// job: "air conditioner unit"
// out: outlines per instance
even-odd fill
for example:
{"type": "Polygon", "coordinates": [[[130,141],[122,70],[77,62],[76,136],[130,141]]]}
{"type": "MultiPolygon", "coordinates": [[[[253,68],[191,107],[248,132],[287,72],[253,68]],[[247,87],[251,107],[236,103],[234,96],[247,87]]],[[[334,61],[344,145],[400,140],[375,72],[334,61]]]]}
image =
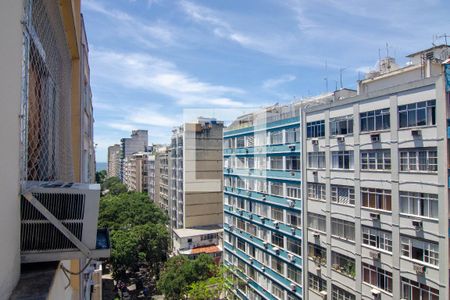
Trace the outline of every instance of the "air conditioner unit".
{"type": "Polygon", "coordinates": [[[297,147],[296,146],[295,144],[290,144],[292,145],[288,145],[288,148],[292,150],[293,150],[297,147]]]}
{"type": "Polygon", "coordinates": [[[280,250],[281,249],[277,247],[273,247],[272,250],[277,254],[279,254],[280,250]]]}
{"type": "Polygon", "coordinates": [[[291,262],[294,258],[294,255],[289,253],[288,254],[288,258],[291,262]]]}
{"type": "Polygon", "coordinates": [[[423,222],[421,221],[414,220],[413,219],[412,224],[415,228],[416,230],[420,230],[423,229],[423,222]]]}
{"type": "Polygon", "coordinates": [[[313,176],[317,176],[318,175],[318,171],[317,170],[313,170],[312,172],[313,176]]]}
{"type": "Polygon", "coordinates": [[[380,134],[371,134],[370,137],[372,142],[379,142],[380,140],[380,134]]]}
{"type": "Polygon", "coordinates": [[[273,221],[273,225],[277,228],[279,228],[279,221],[273,221]]]}
{"type": "Polygon", "coordinates": [[[268,248],[269,243],[265,241],[264,240],[263,244],[265,248],[268,248]]]}
{"type": "Polygon", "coordinates": [[[370,218],[373,220],[380,220],[380,214],[376,213],[370,213],[370,218]]]}
{"type": "Polygon", "coordinates": [[[345,142],[345,137],[343,136],[337,136],[337,141],[338,143],[342,143],[345,142]]]}
{"type": "Polygon", "coordinates": [[[243,214],[243,211],[241,210],[240,209],[239,213],[242,217],[243,214]]]}
{"type": "Polygon", "coordinates": [[[249,149],[245,149],[245,152],[248,153],[249,151],[249,149]]]}
{"type": "Polygon", "coordinates": [[[249,219],[253,219],[253,215],[251,213],[249,216],[249,219]]]}
{"type": "Polygon", "coordinates": [[[289,207],[292,207],[290,208],[295,207],[295,201],[291,200],[286,201],[288,202],[289,207]]]}
{"type": "Polygon", "coordinates": [[[92,258],[110,257],[109,236],[107,230],[98,230],[97,225],[99,208],[100,188],[99,184],[87,184],[52,182],[33,182],[26,183],[21,199],[21,248],[22,262],[38,262],[73,259],[86,257],[92,258]]]}
{"type": "Polygon", "coordinates": [[[370,250],[369,255],[372,259],[379,260],[381,256],[380,252],[375,251],[371,251],[370,250]]]}
{"type": "Polygon", "coordinates": [[[377,289],[373,289],[372,288],[371,293],[374,297],[375,299],[379,299],[380,295],[381,297],[381,292],[377,289]]]}
{"type": "Polygon", "coordinates": [[[290,284],[291,291],[295,291],[296,289],[296,285],[292,283],[293,284],[290,284]]]}
{"type": "Polygon", "coordinates": [[[413,267],[414,271],[418,274],[424,274],[426,270],[426,267],[422,265],[416,264],[414,264],[413,267]]]}
{"type": "Polygon", "coordinates": [[[319,142],[318,139],[314,138],[316,139],[312,139],[311,141],[313,145],[318,145],[319,142]]]}
{"type": "Polygon", "coordinates": [[[314,238],[319,238],[320,237],[320,233],[316,232],[314,232],[313,235],[314,238]]]}
{"type": "Polygon", "coordinates": [[[261,269],[264,273],[265,271],[265,267],[263,267],[265,266],[261,267],[261,269]]]}
{"type": "Polygon", "coordinates": [[[266,218],[264,217],[260,217],[261,222],[264,223],[265,223],[266,218]]]}
{"type": "Polygon", "coordinates": [[[316,267],[316,272],[321,272],[321,268],[320,265],[316,267]]]}
{"type": "Polygon", "coordinates": [[[421,130],[411,130],[411,133],[413,137],[420,137],[421,135],[421,130]]]}
{"type": "Polygon", "coordinates": [[[327,291],[325,290],[320,291],[319,293],[322,298],[322,299],[326,299],[327,297],[327,291]]]}
{"type": "Polygon", "coordinates": [[[249,260],[252,265],[254,260],[252,257],[251,258],[250,256],[249,260]]]}
{"type": "Polygon", "coordinates": [[[265,201],[266,200],[266,196],[262,196],[262,200],[265,201]]]}

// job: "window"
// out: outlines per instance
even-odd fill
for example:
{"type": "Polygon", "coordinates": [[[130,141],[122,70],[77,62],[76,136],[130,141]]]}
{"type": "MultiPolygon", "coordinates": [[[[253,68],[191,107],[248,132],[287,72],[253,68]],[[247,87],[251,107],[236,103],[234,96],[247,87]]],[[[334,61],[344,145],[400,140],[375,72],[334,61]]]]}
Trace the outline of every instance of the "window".
{"type": "Polygon", "coordinates": [[[421,102],[398,106],[399,124],[399,128],[422,126],[435,125],[436,123],[436,100],[430,100],[421,102]]]}
{"type": "Polygon", "coordinates": [[[249,136],[245,136],[245,143],[246,147],[253,147],[254,145],[254,135],[247,135],[249,136]]]}
{"type": "Polygon", "coordinates": [[[339,204],[354,205],[355,203],[354,187],[347,186],[332,185],[331,188],[331,201],[339,204]]]}
{"type": "Polygon", "coordinates": [[[422,283],[417,282],[403,277],[401,277],[401,299],[422,300],[439,300],[439,290],[430,287],[422,283]]]}
{"type": "Polygon", "coordinates": [[[245,232],[245,221],[244,221],[241,219],[237,219],[237,226],[236,224],[237,228],[239,228],[240,230],[244,230],[245,232]]]}
{"type": "Polygon", "coordinates": [[[290,238],[287,238],[287,249],[288,251],[298,255],[301,256],[301,242],[298,240],[290,238]]]}
{"type": "Polygon", "coordinates": [[[281,144],[283,143],[283,139],[282,130],[276,130],[278,131],[273,131],[269,132],[270,142],[271,145],[277,144],[281,144]]]}
{"type": "Polygon", "coordinates": [[[327,260],[326,248],[320,246],[316,244],[310,243],[308,243],[308,257],[310,257],[317,263],[325,265],[327,260]]]}
{"type": "Polygon", "coordinates": [[[319,169],[325,168],[325,152],[308,152],[308,167],[311,168],[321,168],[319,169]]]}
{"type": "MultiPolygon", "coordinates": [[[[248,250],[247,253],[252,257],[256,258],[256,249],[254,245],[248,244],[247,247],[248,245],[247,250],[248,250]]],[[[253,270],[255,269],[251,268],[249,268],[253,270]]]]}
{"type": "Polygon", "coordinates": [[[230,139],[224,139],[224,149],[234,148],[233,143],[233,138],[228,138],[230,139]]]}
{"type": "Polygon", "coordinates": [[[362,206],[364,207],[381,210],[392,211],[391,194],[390,190],[377,189],[371,188],[361,188],[362,202],[362,206]]]}
{"type": "Polygon", "coordinates": [[[237,207],[240,209],[244,210],[245,208],[245,199],[241,198],[237,198],[237,207]]]}
{"type": "Polygon", "coordinates": [[[280,299],[284,299],[284,293],[282,287],[274,282],[272,282],[272,293],[276,298],[280,299]]]}
{"type": "Polygon", "coordinates": [[[376,150],[374,151],[362,151],[361,154],[361,169],[364,170],[390,170],[391,168],[391,161],[390,150],[376,150]]]}
{"type": "Polygon", "coordinates": [[[293,281],[299,284],[303,283],[302,282],[302,271],[294,266],[289,264],[288,263],[287,270],[287,277],[293,281]]]}
{"type": "Polygon", "coordinates": [[[331,221],[332,233],[330,234],[349,240],[354,241],[355,239],[355,226],[353,222],[351,222],[335,218],[332,218],[331,221]]]}
{"type": "Polygon", "coordinates": [[[284,218],[283,209],[279,208],[272,207],[271,210],[272,219],[282,222],[284,222],[284,218]]]}
{"type": "Polygon", "coordinates": [[[439,264],[439,244],[437,243],[427,241],[418,239],[411,238],[406,236],[401,236],[401,242],[402,256],[405,257],[422,262],[438,266],[439,264]]]}
{"type": "Polygon", "coordinates": [[[322,120],[320,121],[308,122],[307,125],[307,138],[325,137],[325,125],[324,120],[322,120]]]}
{"type": "Polygon", "coordinates": [[[297,154],[297,156],[286,156],[286,170],[291,171],[296,171],[300,170],[300,158],[297,154]]]}
{"type": "Polygon", "coordinates": [[[319,231],[326,232],[326,218],[325,216],[313,213],[308,213],[308,228],[317,230],[319,231]]]}
{"type": "Polygon", "coordinates": [[[237,137],[236,140],[236,148],[241,148],[245,147],[245,141],[244,136],[239,136],[241,137],[237,137]]]}
{"type": "Polygon", "coordinates": [[[333,118],[330,119],[330,131],[331,129],[330,136],[354,134],[353,133],[353,115],[348,115],[348,116],[333,118]]]}
{"type": "Polygon", "coordinates": [[[253,224],[249,223],[247,223],[247,232],[252,235],[255,236],[257,236],[257,226],[253,224]]]}
{"type": "Polygon", "coordinates": [[[254,169],[255,165],[254,157],[247,157],[246,160],[246,167],[249,169],[254,169]]]}
{"type": "Polygon", "coordinates": [[[363,282],[370,284],[370,285],[375,286],[388,292],[392,292],[392,273],[388,271],[386,271],[380,268],[364,263],[362,264],[363,274],[363,282]]]}
{"type": "Polygon", "coordinates": [[[355,300],[355,295],[343,289],[342,289],[335,285],[332,285],[332,300],[355,300]]]}
{"type": "Polygon", "coordinates": [[[281,248],[284,248],[284,239],[283,235],[277,234],[279,233],[272,232],[272,244],[273,244],[281,248]]]}
{"type": "Polygon", "coordinates": [[[361,132],[375,131],[389,129],[390,127],[390,114],[389,107],[385,109],[381,109],[367,112],[360,113],[360,121],[361,129],[360,127],[361,132]]]}
{"type": "Polygon", "coordinates": [[[257,156],[255,161],[255,165],[257,169],[261,169],[263,170],[267,168],[267,164],[268,160],[266,156],[257,156]]]}
{"type": "Polygon", "coordinates": [[[355,277],[356,273],[355,264],[355,260],[352,258],[342,254],[332,251],[331,255],[332,263],[332,268],[337,271],[342,273],[353,278],[355,277]]]}
{"type": "Polygon", "coordinates": [[[273,256],[271,258],[271,265],[272,269],[281,274],[284,275],[284,267],[285,263],[281,260],[273,256]]]}
{"type": "Polygon", "coordinates": [[[286,138],[286,143],[295,143],[300,142],[300,128],[298,127],[293,127],[295,128],[290,128],[285,130],[286,138]]]}
{"type": "Polygon", "coordinates": [[[301,199],[301,188],[299,183],[294,184],[290,183],[287,183],[286,186],[286,191],[287,197],[297,199],[301,199]]]}
{"type": "Polygon", "coordinates": [[[261,216],[266,217],[268,216],[268,206],[264,204],[260,203],[256,203],[255,206],[255,210],[256,214],[257,214],[261,216]]]}
{"type": "Polygon", "coordinates": [[[292,225],[290,226],[300,227],[301,225],[301,215],[300,213],[288,210],[287,213],[287,224],[292,225]]]}
{"type": "Polygon", "coordinates": [[[327,284],[326,280],[321,278],[321,277],[316,275],[312,273],[308,273],[308,287],[312,290],[318,292],[327,290],[327,284]]]}
{"type": "Polygon", "coordinates": [[[238,237],[237,246],[240,250],[241,250],[245,252],[246,248],[246,246],[245,241],[239,238],[238,237]]]}
{"type": "Polygon", "coordinates": [[[271,181],[269,183],[270,189],[270,193],[273,195],[279,196],[283,196],[283,184],[281,182],[277,182],[271,181]]]}
{"type": "Polygon", "coordinates": [[[245,262],[241,259],[238,258],[237,260],[238,264],[237,266],[239,270],[241,270],[244,274],[246,271],[246,266],[245,262]]]}
{"type": "Polygon", "coordinates": [[[437,172],[437,151],[434,147],[434,149],[412,150],[400,150],[400,171],[412,171],[433,172],[437,172]]]}
{"type": "Polygon", "coordinates": [[[277,170],[282,170],[283,168],[283,157],[281,156],[271,156],[270,159],[270,169],[277,170]]]}
{"type": "Polygon", "coordinates": [[[400,192],[400,212],[406,214],[432,218],[438,218],[438,196],[434,194],[423,193],[409,192],[400,192]]]}
{"type": "Polygon", "coordinates": [[[326,201],[326,188],[325,184],[315,183],[308,183],[308,198],[309,200],[313,200],[326,201]]]}
{"type": "Polygon", "coordinates": [[[362,243],[365,245],[369,246],[390,252],[392,252],[392,236],[391,232],[386,231],[369,227],[363,226],[362,229],[362,243]]]}
{"type": "Polygon", "coordinates": [[[353,151],[332,151],[332,168],[335,169],[352,169],[354,168],[353,157],[353,151]]]}

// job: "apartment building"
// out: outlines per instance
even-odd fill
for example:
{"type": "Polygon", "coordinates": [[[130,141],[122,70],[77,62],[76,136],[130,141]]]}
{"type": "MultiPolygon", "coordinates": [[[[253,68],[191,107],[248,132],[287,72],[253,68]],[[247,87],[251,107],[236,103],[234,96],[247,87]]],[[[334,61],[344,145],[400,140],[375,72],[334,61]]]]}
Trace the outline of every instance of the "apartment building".
{"type": "MultiPolygon", "coordinates": [[[[169,158],[170,154],[170,150],[167,148],[161,148],[157,154],[156,159],[157,160],[156,164],[159,168],[158,167],[159,173],[159,177],[155,177],[158,179],[159,193],[158,200],[159,198],[159,206],[170,215],[170,211],[169,200],[170,196],[169,187],[169,171],[171,168],[172,161],[169,158]]],[[[169,225],[171,222],[169,219],[169,225]]]]}
{"type": "Polygon", "coordinates": [[[155,203],[159,204],[159,166],[158,161],[155,154],[153,154],[148,156],[148,189],[149,199],[155,203]]]}
{"type": "Polygon", "coordinates": [[[222,175],[222,145],[223,123],[213,119],[200,117],[196,122],[186,123],[174,129],[171,141],[169,160],[171,164],[169,171],[169,215],[173,238],[173,254],[184,254],[195,248],[194,253],[209,253],[216,256],[220,256],[221,250],[218,246],[219,233],[222,229],[223,217],[222,186],[223,182],[222,175]],[[195,242],[198,236],[202,242],[195,242]],[[207,245],[213,247],[206,250],[207,245]]]}
{"type": "Polygon", "coordinates": [[[138,152],[129,156],[125,159],[124,166],[124,184],[128,186],[128,190],[143,193],[148,193],[149,178],[148,174],[149,170],[149,158],[151,155],[151,153],[145,152],[138,152]]]}
{"type": "Polygon", "coordinates": [[[0,160],[2,175],[1,189],[0,234],[2,241],[0,248],[0,294],[2,299],[101,299],[101,264],[96,259],[109,256],[109,245],[107,233],[97,230],[100,186],[88,184],[93,180],[92,120],[88,69],[87,50],[83,21],[80,12],[80,0],[68,1],[31,0],[27,1],[0,1],[0,39],[8,42],[2,44],[0,60],[0,93],[2,99],[7,99],[0,112],[2,122],[1,137],[5,142],[0,160]]]}
{"type": "Polygon", "coordinates": [[[302,239],[301,160],[299,104],[276,105],[255,113],[244,115],[236,119],[224,132],[224,230],[223,241],[225,265],[230,266],[235,270],[234,275],[240,279],[228,299],[301,299],[303,294],[302,239]]]}
{"type": "Polygon", "coordinates": [[[121,156],[121,145],[117,144],[113,145],[108,147],[108,165],[107,176],[110,177],[120,177],[121,156]]]}
{"type": "Polygon", "coordinates": [[[120,175],[120,179],[124,182],[124,165],[127,158],[131,155],[135,153],[142,152],[147,152],[148,148],[148,130],[133,130],[130,137],[121,139],[121,158],[120,175]]]}
{"type": "Polygon", "coordinates": [[[392,58],[382,60],[377,71],[369,73],[366,79],[359,82],[357,95],[328,103],[303,109],[301,118],[303,139],[302,148],[304,163],[302,168],[304,192],[304,243],[308,250],[304,265],[308,287],[305,297],[309,299],[323,299],[325,295],[333,299],[449,299],[449,242],[448,171],[448,147],[447,126],[449,100],[442,63],[450,54],[448,46],[440,46],[410,55],[411,62],[405,67],[398,67],[392,58]]]}

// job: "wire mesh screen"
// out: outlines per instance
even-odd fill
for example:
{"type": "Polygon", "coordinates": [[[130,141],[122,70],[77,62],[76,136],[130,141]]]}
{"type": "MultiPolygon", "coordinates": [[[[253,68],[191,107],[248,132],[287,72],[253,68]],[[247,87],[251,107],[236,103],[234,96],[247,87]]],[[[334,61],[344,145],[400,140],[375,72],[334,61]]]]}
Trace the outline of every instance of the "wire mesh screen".
{"type": "Polygon", "coordinates": [[[23,160],[27,163],[23,163],[23,179],[28,180],[40,181],[57,180],[72,181],[73,177],[71,150],[71,128],[70,124],[71,86],[71,58],[57,1],[51,0],[27,0],[24,32],[25,49],[24,54],[24,82],[25,80],[23,103],[24,120],[22,124],[23,128],[23,160]]]}

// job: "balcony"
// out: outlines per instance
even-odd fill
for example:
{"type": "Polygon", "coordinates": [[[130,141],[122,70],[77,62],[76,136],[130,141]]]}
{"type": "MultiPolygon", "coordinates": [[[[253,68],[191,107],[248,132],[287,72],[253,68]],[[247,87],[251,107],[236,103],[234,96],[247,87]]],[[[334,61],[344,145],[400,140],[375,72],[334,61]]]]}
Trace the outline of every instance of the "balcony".
{"type": "Polygon", "coordinates": [[[100,191],[100,186],[96,184],[82,184],[47,182],[27,182],[21,201],[21,254],[22,262],[40,262],[84,258],[91,258],[96,259],[110,256],[110,248],[109,235],[107,229],[97,229],[100,191]]]}

